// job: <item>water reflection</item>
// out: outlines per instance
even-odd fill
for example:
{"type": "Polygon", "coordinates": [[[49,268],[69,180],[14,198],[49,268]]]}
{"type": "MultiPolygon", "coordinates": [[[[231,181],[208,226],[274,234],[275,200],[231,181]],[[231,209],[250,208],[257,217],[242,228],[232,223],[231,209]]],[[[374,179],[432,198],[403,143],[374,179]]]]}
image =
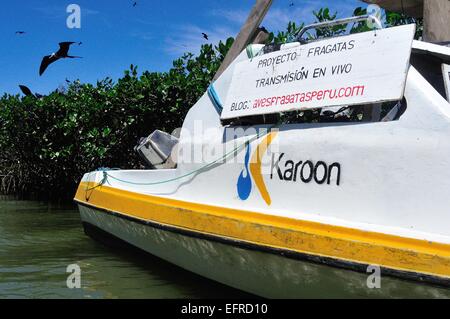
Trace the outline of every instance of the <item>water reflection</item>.
{"type": "Polygon", "coordinates": [[[76,208],[72,206],[64,207],[35,202],[13,201],[0,201],[0,298],[217,298],[221,297],[228,298],[250,297],[248,295],[199,277],[151,256],[130,248],[120,250],[104,246],[90,239],[84,234],[76,208]],[[66,284],[66,267],[70,264],[79,264],[82,271],[82,289],[67,289],[66,284]]]}

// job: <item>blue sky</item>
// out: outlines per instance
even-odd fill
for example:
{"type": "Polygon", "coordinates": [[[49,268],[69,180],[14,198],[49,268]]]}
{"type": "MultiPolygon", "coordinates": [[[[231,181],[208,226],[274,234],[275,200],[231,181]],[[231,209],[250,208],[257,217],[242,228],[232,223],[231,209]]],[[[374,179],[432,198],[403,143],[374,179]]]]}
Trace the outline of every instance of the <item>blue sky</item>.
{"type": "MultiPolygon", "coordinates": [[[[19,93],[18,84],[28,85],[32,91],[45,94],[65,84],[65,79],[94,83],[107,76],[117,79],[123,75],[123,71],[133,64],[139,66],[139,70],[162,71],[167,70],[172,65],[172,61],[187,51],[196,52],[205,41],[202,37],[201,32],[209,34],[210,42],[214,43],[236,35],[256,0],[137,0],[137,6],[133,7],[134,0],[29,0],[25,1],[4,1],[0,15],[0,32],[1,36],[0,49],[0,96],[5,92],[13,94],[19,93]],[[43,76],[39,78],[38,71],[42,57],[56,51],[60,41],[82,41],[82,46],[72,46],[71,54],[83,56],[83,59],[59,61],[49,67],[43,76]],[[82,11],[81,29],[69,29],[66,25],[67,16],[66,9],[70,3],[78,4],[82,11]],[[20,36],[14,33],[19,30],[28,32],[20,36]]],[[[270,31],[284,30],[289,20],[311,22],[312,18],[312,11],[327,6],[333,11],[338,11],[340,17],[351,15],[355,7],[365,5],[357,0],[276,0],[262,24],[270,31]]]]}

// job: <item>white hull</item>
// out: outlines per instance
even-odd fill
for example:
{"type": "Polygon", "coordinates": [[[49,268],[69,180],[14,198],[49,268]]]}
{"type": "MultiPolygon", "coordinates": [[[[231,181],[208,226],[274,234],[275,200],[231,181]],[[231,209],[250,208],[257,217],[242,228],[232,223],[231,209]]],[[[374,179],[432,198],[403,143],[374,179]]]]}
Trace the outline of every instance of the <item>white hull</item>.
{"type": "Polygon", "coordinates": [[[79,205],[82,222],[96,227],[128,243],[162,259],[194,273],[229,286],[260,296],[270,298],[403,298],[450,298],[449,290],[386,277],[381,277],[381,288],[368,289],[367,284],[368,275],[356,272],[285,257],[275,254],[242,248],[214,241],[188,236],[164,229],[138,223],[81,205],[79,205]]]}

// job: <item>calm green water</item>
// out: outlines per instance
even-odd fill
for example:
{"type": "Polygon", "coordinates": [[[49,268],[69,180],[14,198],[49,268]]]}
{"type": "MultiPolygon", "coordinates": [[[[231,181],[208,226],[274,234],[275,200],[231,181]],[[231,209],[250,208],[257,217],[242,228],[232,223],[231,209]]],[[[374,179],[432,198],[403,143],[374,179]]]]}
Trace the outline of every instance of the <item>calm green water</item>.
{"type": "Polygon", "coordinates": [[[220,298],[239,298],[248,296],[240,292],[204,279],[148,255],[132,251],[128,252],[106,247],[92,240],[84,234],[76,207],[57,207],[41,203],[21,201],[6,201],[0,199],[0,298],[220,298]],[[69,264],[78,264],[81,268],[82,289],[68,289],[66,285],[67,274],[66,269],[69,264]]]}
{"type": "MultiPolygon", "coordinates": [[[[0,196],[0,298],[247,298],[252,297],[241,292],[202,278],[158,259],[130,248],[120,249],[105,246],[84,235],[77,209],[73,206],[64,207],[35,202],[2,200],[0,196]],[[66,269],[70,264],[78,264],[82,271],[81,277],[82,289],[68,289],[66,285],[67,276],[66,269]]],[[[387,278],[383,279],[383,289],[370,291],[364,290],[364,294],[356,292],[355,287],[359,287],[366,279],[366,275],[320,266],[305,265],[291,260],[292,268],[307,269],[316,274],[316,280],[327,282],[320,286],[320,291],[306,290],[304,297],[318,296],[380,298],[450,298],[450,289],[441,289],[387,278]],[[344,290],[333,286],[333,280],[324,280],[337,277],[344,277],[348,287],[344,290]]]]}

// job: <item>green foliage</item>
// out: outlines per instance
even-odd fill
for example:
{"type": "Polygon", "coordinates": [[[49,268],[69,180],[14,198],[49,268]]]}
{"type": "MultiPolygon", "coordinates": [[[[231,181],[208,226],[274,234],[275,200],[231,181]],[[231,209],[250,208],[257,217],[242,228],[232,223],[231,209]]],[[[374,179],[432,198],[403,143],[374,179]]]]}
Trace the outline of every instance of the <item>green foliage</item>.
{"type": "MultiPolygon", "coordinates": [[[[318,29],[313,32],[306,32],[307,40],[314,40],[322,38],[332,37],[344,35],[347,33],[353,34],[372,30],[364,20],[363,22],[353,23],[349,25],[338,25],[330,27],[318,29]]],[[[386,27],[390,27],[408,24],[416,24],[416,30],[415,39],[421,39],[423,31],[423,19],[410,17],[404,14],[387,11],[385,11],[382,21],[386,27]]],[[[282,44],[294,41],[297,35],[306,24],[302,22],[298,23],[290,21],[285,31],[279,31],[277,34],[271,33],[268,40],[268,43],[282,44]]],[[[332,21],[337,18],[337,12],[331,13],[329,8],[322,8],[317,11],[313,11],[314,23],[332,21]]],[[[353,16],[361,16],[367,14],[367,9],[358,6],[353,12],[353,16]]]]}
{"type": "MultiPolygon", "coordinates": [[[[277,33],[277,35],[271,34],[268,40],[269,43],[281,44],[288,43],[294,41],[297,35],[305,25],[303,22],[298,24],[294,22],[289,22],[286,31],[282,31],[277,33]]],[[[338,25],[330,27],[318,29],[313,32],[307,32],[306,35],[308,40],[312,40],[317,39],[328,37],[343,35],[345,34],[347,29],[347,25],[338,25]]],[[[317,11],[312,11],[315,19],[315,23],[330,21],[334,21],[337,17],[337,12],[331,14],[329,8],[322,8],[317,11]]],[[[360,8],[356,8],[354,12],[354,16],[365,14],[365,11],[360,8]]],[[[360,25],[353,26],[351,32],[353,33],[357,31],[356,27],[360,25]]],[[[363,31],[362,27],[360,30],[363,31]]]]}
{"type": "Polygon", "coordinates": [[[173,62],[173,67],[166,73],[144,72],[140,75],[136,66],[132,65],[116,83],[107,78],[94,85],[71,82],[64,90],[60,89],[40,99],[35,98],[4,95],[0,100],[0,190],[4,193],[35,195],[54,198],[71,197],[82,175],[101,166],[125,168],[139,168],[139,160],[133,149],[140,137],[146,136],[156,129],[160,129],[170,132],[181,126],[186,113],[205,91],[233,42],[231,37],[224,43],[220,42],[217,46],[203,45],[198,56],[188,53],[173,62]]]}
{"type": "Polygon", "coordinates": [[[290,21],[288,24],[286,31],[281,31],[276,34],[278,35],[275,35],[272,31],[269,35],[269,37],[267,41],[269,43],[281,44],[288,43],[294,41],[295,35],[299,33],[304,26],[304,22],[298,25],[294,22],[290,21]]]}
{"type": "Polygon", "coordinates": [[[390,27],[408,24],[416,24],[416,30],[415,39],[421,39],[423,34],[423,19],[421,18],[416,18],[410,17],[404,14],[387,11],[386,10],[385,16],[386,24],[389,28],[390,27]]]}
{"type": "MultiPolygon", "coordinates": [[[[316,33],[314,37],[318,39],[326,37],[338,36],[344,34],[346,31],[346,26],[344,25],[335,25],[335,26],[324,28],[320,28],[316,30],[316,33]]],[[[315,16],[316,22],[320,23],[329,21],[333,21],[335,20],[337,16],[337,12],[330,14],[330,12],[328,8],[323,8],[318,11],[313,11],[313,15],[315,16]]]]}

